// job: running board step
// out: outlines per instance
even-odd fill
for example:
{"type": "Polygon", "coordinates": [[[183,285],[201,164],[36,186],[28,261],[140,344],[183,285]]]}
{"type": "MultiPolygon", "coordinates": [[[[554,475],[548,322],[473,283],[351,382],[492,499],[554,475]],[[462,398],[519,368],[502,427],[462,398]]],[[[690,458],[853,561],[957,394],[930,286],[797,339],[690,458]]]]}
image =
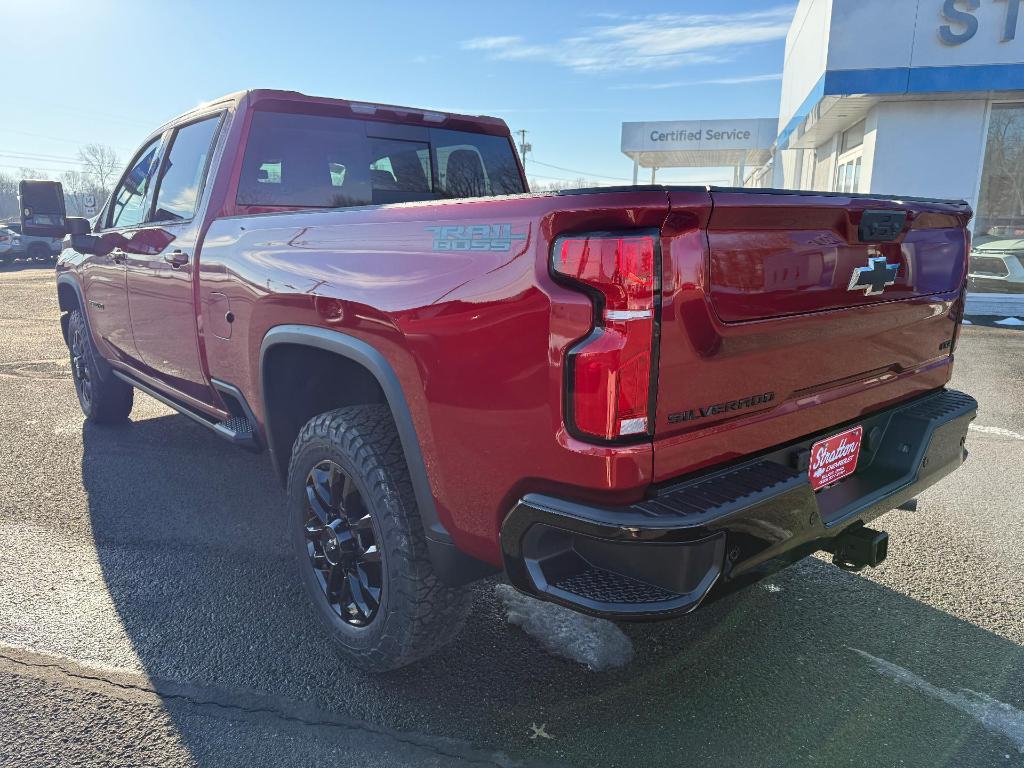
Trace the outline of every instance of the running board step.
{"type": "MultiPolygon", "coordinates": [[[[253,419],[242,416],[235,416],[224,421],[217,421],[203,413],[191,408],[120,370],[113,368],[113,373],[116,377],[156,399],[185,416],[206,427],[235,445],[254,451],[260,451],[262,447],[253,426],[253,419]]],[[[220,391],[227,392],[236,398],[242,396],[237,390],[220,382],[215,382],[215,387],[220,391]]]]}
{"type": "Polygon", "coordinates": [[[236,416],[227,420],[215,423],[212,427],[215,432],[231,442],[242,447],[257,448],[254,428],[248,418],[236,416]]]}
{"type": "Polygon", "coordinates": [[[625,575],[606,570],[588,564],[585,569],[564,577],[548,585],[552,592],[563,592],[587,602],[624,606],[669,602],[679,598],[679,594],[625,575]]]}

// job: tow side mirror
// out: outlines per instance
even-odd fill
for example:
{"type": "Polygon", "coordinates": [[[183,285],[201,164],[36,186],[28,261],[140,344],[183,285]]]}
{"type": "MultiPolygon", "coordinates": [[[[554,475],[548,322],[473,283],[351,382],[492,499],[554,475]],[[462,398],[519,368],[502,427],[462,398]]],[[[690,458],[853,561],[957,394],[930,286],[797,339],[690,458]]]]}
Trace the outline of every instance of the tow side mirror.
{"type": "Polygon", "coordinates": [[[62,237],[68,233],[63,189],[59,182],[35,180],[22,180],[19,184],[19,201],[23,236],[62,237]]]}
{"type": "Polygon", "coordinates": [[[87,235],[91,233],[91,225],[89,219],[78,217],[66,217],[67,234],[72,236],[83,235],[87,235]]]}
{"type": "Polygon", "coordinates": [[[63,248],[71,248],[79,253],[90,254],[100,254],[102,245],[101,237],[91,234],[91,225],[89,219],[77,217],[67,217],[66,221],[68,233],[63,242],[63,248]]]}

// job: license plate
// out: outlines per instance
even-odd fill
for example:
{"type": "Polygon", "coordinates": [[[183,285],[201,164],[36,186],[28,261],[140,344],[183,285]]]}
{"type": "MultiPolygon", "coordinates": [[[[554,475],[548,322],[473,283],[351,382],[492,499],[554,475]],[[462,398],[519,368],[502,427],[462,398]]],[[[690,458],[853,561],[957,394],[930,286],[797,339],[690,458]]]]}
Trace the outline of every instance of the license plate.
{"type": "Polygon", "coordinates": [[[811,487],[815,491],[835,483],[853,473],[856,468],[863,435],[863,426],[858,426],[816,442],[811,448],[808,472],[811,487]]]}

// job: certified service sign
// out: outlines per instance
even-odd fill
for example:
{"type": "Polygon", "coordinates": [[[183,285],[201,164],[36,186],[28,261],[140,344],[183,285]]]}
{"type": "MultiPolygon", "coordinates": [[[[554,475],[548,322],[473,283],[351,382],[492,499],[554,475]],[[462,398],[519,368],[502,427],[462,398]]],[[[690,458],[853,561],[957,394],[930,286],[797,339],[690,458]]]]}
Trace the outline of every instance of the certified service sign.
{"type": "Polygon", "coordinates": [[[691,151],[704,152],[730,150],[769,150],[776,136],[777,118],[752,119],[643,122],[622,123],[621,150],[628,154],[635,152],[668,152],[691,151]]]}

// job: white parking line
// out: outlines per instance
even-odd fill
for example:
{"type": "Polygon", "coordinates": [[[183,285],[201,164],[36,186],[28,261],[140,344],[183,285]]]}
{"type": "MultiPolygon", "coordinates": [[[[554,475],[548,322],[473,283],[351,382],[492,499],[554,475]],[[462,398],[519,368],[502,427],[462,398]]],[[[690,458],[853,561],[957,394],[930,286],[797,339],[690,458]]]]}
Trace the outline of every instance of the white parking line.
{"type": "Polygon", "coordinates": [[[1014,431],[999,427],[978,425],[971,423],[969,429],[977,432],[997,435],[1014,439],[1024,441],[1024,435],[1014,431]]]}
{"type": "Polygon", "coordinates": [[[1024,712],[984,694],[967,689],[956,692],[937,687],[906,669],[856,648],[849,648],[871,662],[877,671],[899,682],[929,695],[973,717],[989,730],[1000,734],[1012,741],[1020,752],[1024,753],[1024,712]]]}

